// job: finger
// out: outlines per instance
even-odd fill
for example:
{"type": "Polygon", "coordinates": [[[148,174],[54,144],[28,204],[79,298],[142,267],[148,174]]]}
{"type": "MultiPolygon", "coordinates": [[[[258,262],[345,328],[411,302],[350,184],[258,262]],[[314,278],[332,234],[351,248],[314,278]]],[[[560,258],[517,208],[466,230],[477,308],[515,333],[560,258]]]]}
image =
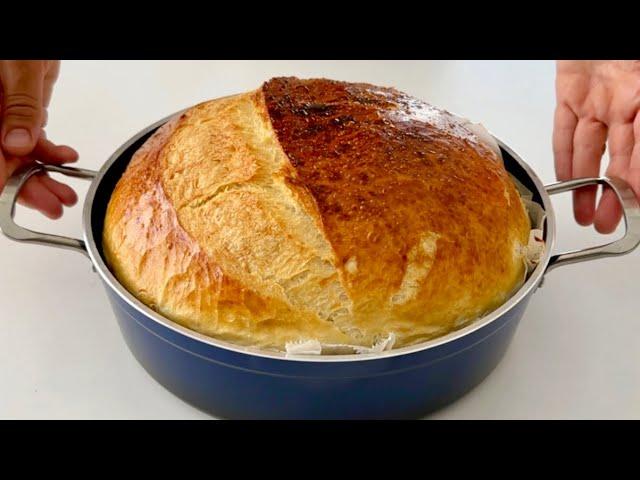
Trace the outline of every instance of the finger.
{"type": "Polygon", "coordinates": [[[52,142],[46,139],[45,135],[41,135],[31,155],[36,160],[46,163],[61,164],[74,162],[78,160],[78,153],[73,148],[62,145],[56,145],[52,142]]]}
{"type": "Polygon", "coordinates": [[[572,176],[573,140],[576,127],[578,120],[573,111],[565,104],[559,104],[556,108],[554,119],[553,140],[553,150],[554,154],[556,175],[558,180],[563,181],[569,180],[572,176]]]}
{"type": "Polygon", "coordinates": [[[38,176],[32,176],[25,184],[20,193],[19,197],[24,205],[37,210],[52,219],[59,219],[62,215],[62,205],[58,197],[48,190],[40,180],[38,176]]]}
{"type": "MultiPolygon", "coordinates": [[[[56,204],[60,203],[67,206],[73,206],[77,201],[77,195],[70,187],[53,179],[46,174],[42,174],[30,178],[21,190],[18,200],[19,204],[38,210],[51,218],[59,218],[62,213],[62,207],[56,204]],[[57,198],[53,200],[50,196],[43,192],[39,185],[37,185],[38,181],[48,191],[57,198]]],[[[26,163],[34,163],[33,159],[13,157],[5,160],[0,149],[0,176],[5,177],[12,175],[15,170],[26,163]],[[4,168],[2,168],[2,162],[4,162],[4,168]]]]}
{"type": "Polygon", "coordinates": [[[5,158],[1,149],[0,150],[0,192],[2,192],[8,176],[7,165],[5,158]]]}
{"type": "Polygon", "coordinates": [[[67,185],[59,182],[47,175],[39,177],[40,182],[52,193],[58,198],[63,205],[68,206],[72,206],[76,204],[78,198],[74,190],[67,185]]]}
{"type": "Polygon", "coordinates": [[[0,181],[1,179],[0,192],[6,183],[6,182],[13,174],[18,168],[26,163],[33,162],[30,160],[22,160],[16,157],[4,157],[0,148],[0,181]]]}
{"type": "Polygon", "coordinates": [[[625,177],[624,177],[634,190],[636,195],[640,200],[640,113],[638,113],[633,124],[634,136],[634,145],[630,160],[630,164],[625,177]]]}
{"type": "Polygon", "coordinates": [[[611,233],[615,230],[621,219],[622,215],[622,209],[619,201],[615,193],[607,187],[603,192],[596,210],[594,224],[596,229],[599,233],[606,234],[611,233]]]}
{"type": "MultiPolygon", "coordinates": [[[[633,124],[629,123],[621,123],[610,126],[609,131],[608,140],[610,161],[605,174],[614,177],[624,177],[629,167],[630,159],[634,144],[633,124]]],[[[616,195],[612,190],[607,188],[603,192],[596,211],[594,222],[595,227],[598,232],[605,234],[613,232],[617,226],[622,216],[622,209],[616,195]]]]}
{"type": "MultiPolygon", "coordinates": [[[[607,127],[600,122],[590,119],[581,119],[576,128],[573,141],[573,151],[572,178],[587,177],[594,177],[599,175],[601,158],[604,150],[607,133],[607,127]]],[[[595,213],[595,203],[597,190],[597,186],[588,186],[575,191],[573,195],[574,205],[574,215],[577,222],[582,225],[589,225],[593,222],[595,213]]]]}
{"type": "Polygon", "coordinates": [[[52,96],[53,90],[54,85],[58,77],[59,73],[60,65],[60,61],[50,61],[47,72],[44,78],[43,91],[43,105],[45,108],[48,107],[52,96]]]}
{"type": "MultiPolygon", "coordinates": [[[[636,116],[633,123],[634,143],[634,147],[631,155],[629,169],[634,170],[640,171],[640,111],[636,116]]],[[[640,194],[640,192],[636,190],[636,194],[640,194]]]]}
{"type": "Polygon", "coordinates": [[[2,144],[5,151],[13,155],[22,156],[26,155],[32,151],[38,138],[42,122],[42,110],[43,80],[44,74],[43,63],[39,61],[2,61],[0,68],[0,72],[3,88],[2,124],[1,132],[2,144]]]}

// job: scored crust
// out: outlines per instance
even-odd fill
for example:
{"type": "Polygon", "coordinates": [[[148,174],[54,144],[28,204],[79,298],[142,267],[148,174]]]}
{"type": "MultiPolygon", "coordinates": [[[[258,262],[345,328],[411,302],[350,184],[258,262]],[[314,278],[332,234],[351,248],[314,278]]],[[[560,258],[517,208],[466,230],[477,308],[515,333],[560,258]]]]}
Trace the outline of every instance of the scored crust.
{"type": "Polygon", "coordinates": [[[267,82],[258,90],[197,105],[159,129],[136,154],[114,190],[105,219],[103,243],[108,264],[121,283],[139,299],[172,320],[207,335],[245,345],[282,349],[287,342],[314,339],[322,342],[368,345],[392,332],[401,346],[444,334],[501,305],[523,279],[522,247],[527,244],[530,227],[527,214],[500,158],[454,116],[392,89],[334,81],[279,78],[267,82]]]}

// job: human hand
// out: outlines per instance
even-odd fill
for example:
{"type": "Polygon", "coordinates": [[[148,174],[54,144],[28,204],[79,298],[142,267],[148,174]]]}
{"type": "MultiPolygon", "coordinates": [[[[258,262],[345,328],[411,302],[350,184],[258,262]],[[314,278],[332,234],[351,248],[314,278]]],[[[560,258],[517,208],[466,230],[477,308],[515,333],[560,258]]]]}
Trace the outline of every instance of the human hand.
{"type": "MultiPolygon", "coordinates": [[[[640,91],[640,61],[558,61],[557,65],[556,92],[557,103],[554,120],[553,147],[557,179],[563,181],[573,178],[599,176],[601,159],[608,145],[610,161],[606,170],[607,175],[620,177],[628,182],[640,199],[640,91]]],[[[611,233],[621,220],[622,211],[615,194],[609,189],[605,190],[596,209],[596,186],[589,186],[574,192],[573,196],[575,220],[585,226],[594,223],[596,230],[602,233],[611,233]]]]}
{"type": "MultiPolygon", "coordinates": [[[[10,175],[21,165],[38,161],[43,163],[62,164],[76,161],[79,155],[72,148],[65,146],[58,146],[47,140],[44,130],[47,119],[47,108],[50,101],[54,83],[58,76],[60,61],[34,61],[0,60],[0,136],[1,140],[0,157],[0,192],[10,175]]],[[[26,182],[19,195],[19,203],[38,210],[50,218],[59,218],[62,214],[62,205],[70,206],[76,203],[77,195],[70,187],[53,179],[47,174],[33,176],[26,182]]]]}

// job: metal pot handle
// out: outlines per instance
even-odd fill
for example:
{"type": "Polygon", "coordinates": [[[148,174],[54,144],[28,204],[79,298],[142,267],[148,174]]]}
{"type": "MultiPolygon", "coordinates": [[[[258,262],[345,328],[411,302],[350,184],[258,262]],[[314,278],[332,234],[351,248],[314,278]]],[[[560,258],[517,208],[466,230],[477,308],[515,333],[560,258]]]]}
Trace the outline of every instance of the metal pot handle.
{"type": "Polygon", "coordinates": [[[572,190],[590,185],[598,184],[609,187],[613,190],[621,204],[623,211],[626,230],[623,237],[613,242],[599,246],[556,254],[551,257],[547,271],[563,265],[601,258],[627,254],[634,250],[640,243],[640,205],[634,192],[627,182],[617,177],[602,177],[598,178],[580,178],[545,186],[547,193],[551,195],[572,190]]]}
{"type": "Polygon", "coordinates": [[[20,189],[31,176],[48,171],[60,173],[68,176],[86,179],[94,179],[98,172],[77,168],[37,163],[18,168],[7,181],[0,195],[0,229],[4,235],[11,239],[19,242],[34,243],[68,249],[80,252],[88,256],[85,243],[83,240],[32,231],[18,225],[14,221],[15,205],[20,189]]]}

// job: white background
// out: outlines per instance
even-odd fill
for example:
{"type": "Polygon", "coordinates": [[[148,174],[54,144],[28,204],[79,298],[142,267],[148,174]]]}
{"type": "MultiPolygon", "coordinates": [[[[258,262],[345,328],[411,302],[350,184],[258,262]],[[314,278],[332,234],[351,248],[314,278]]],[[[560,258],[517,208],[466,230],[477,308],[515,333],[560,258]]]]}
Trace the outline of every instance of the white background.
{"type": "MultiPolygon", "coordinates": [[[[476,121],[480,121],[524,158],[547,184],[555,181],[550,143],[554,103],[554,66],[552,62],[471,61],[467,62],[239,61],[210,62],[64,61],[49,113],[49,139],[74,146],[81,154],[78,166],[97,170],[124,141],[150,123],[197,102],[258,87],[265,79],[278,75],[316,76],[393,86],[476,121]]],[[[112,315],[103,288],[87,259],[75,252],[15,243],[0,235],[0,418],[161,418],[184,419],[209,417],[179,400],[150,378],[129,353],[112,315]]],[[[640,292],[637,285],[640,251],[627,256],[567,266],[549,274],[542,289],[536,292],[502,363],[481,385],[459,401],[433,414],[430,418],[640,418],[640,292]]],[[[558,249],[582,247],[611,240],[574,223],[568,194],[554,196],[558,227],[558,249]]],[[[74,236],[81,236],[81,203],[88,184],[73,179],[81,198],[80,205],[66,211],[62,219],[55,222],[19,207],[17,220],[37,230],[74,236]]]]}

